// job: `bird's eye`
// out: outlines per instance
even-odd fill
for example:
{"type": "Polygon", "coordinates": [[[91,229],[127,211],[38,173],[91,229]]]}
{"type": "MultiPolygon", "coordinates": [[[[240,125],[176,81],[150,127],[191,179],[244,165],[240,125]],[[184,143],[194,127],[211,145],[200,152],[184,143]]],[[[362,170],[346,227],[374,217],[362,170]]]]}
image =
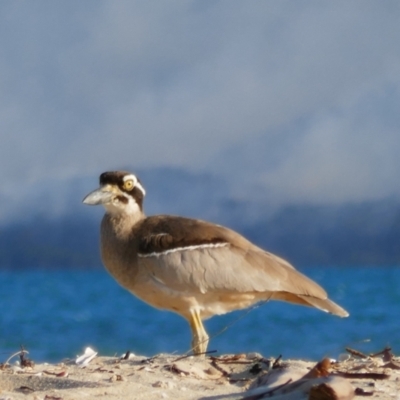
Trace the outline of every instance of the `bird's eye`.
{"type": "Polygon", "coordinates": [[[132,179],[125,181],[123,187],[125,190],[129,190],[129,191],[133,189],[134,185],[134,183],[132,179]]]}

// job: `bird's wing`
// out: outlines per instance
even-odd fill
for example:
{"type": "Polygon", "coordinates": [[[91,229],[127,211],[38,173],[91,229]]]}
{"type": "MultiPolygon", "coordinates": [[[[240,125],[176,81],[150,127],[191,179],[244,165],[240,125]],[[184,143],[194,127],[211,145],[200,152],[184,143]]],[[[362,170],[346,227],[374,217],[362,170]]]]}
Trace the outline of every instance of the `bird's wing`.
{"type": "Polygon", "coordinates": [[[284,292],[324,299],[328,296],[320,286],[296,270],[286,261],[257,247],[237,233],[221,226],[198,220],[169,216],[148,217],[141,226],[139,234],[138,262],[157,280],[171,290],[183,292],[200,292],[205,293],[210,291],[259,292],[284,292]]]}

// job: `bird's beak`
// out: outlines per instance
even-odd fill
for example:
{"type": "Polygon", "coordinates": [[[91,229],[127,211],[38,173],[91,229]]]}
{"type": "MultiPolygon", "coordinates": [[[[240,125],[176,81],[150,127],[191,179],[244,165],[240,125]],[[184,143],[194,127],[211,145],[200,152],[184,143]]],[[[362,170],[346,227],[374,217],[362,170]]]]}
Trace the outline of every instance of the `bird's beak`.
{"type": "Polygon", "coordinates": [[[111,201],[111,200],[115,194],[111,187],[107,186],[105,186],[98,189],[97,189],[88,194],[83,200],[83,203],[89,205],[96,205],[105,204],[111,201]]]}

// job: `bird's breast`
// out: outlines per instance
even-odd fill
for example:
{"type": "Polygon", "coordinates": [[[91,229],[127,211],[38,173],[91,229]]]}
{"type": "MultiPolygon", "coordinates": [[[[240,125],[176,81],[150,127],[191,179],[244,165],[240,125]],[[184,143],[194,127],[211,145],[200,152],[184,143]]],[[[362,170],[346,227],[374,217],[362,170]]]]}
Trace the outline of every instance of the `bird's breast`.
{"type": "Polygon", "coordinates": [[[107,270],[117,281],[121,285],[130,291],[135,284],[137,273],[137,250],[134,244],[129,238],[123,239],[119,238],[107,223],[107,221],[102,223],[101,238],[101,257],[104,265],[107,270]]]}

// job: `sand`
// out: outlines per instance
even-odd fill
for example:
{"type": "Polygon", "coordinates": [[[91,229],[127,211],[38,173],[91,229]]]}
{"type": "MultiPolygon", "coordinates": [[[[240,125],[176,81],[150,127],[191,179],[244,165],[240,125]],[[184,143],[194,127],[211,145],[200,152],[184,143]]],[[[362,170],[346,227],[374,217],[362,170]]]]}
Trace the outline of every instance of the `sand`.
{"type": "MultiPolygon", "coordinates": [[[[248,354],[228,355],[215,357],[183,356],[161,354],[151,358],[131,355],[129,359],[96,356],[84,367],[78,365],[72,360],[57,364],[42,363],[22,368],[11,361],[0,369],[0,400],[40,400],[99,399],[103,400],[132,399],[144,400],[167,399],[177,400],[182,399],[225,400],[242,398],[248,393],[249,387],[263,387],[272,374],[292,373],[301,377],[315,366],[316,362],[297,360],[274,360],[265,358],[257,353],[248,354]]],[[[341,362],[333,363],[329,368],[330,374],[342,374],[355,390],[365,395],[353,397],[362,399],[368,393],[368,398],[400,400],[400,361],[393,356],[390,360],[383,354],[373,357],[359,357],[351,354],[341,362]]],[[[290,399],[305,398],[292,395],[290,399]]]]}

